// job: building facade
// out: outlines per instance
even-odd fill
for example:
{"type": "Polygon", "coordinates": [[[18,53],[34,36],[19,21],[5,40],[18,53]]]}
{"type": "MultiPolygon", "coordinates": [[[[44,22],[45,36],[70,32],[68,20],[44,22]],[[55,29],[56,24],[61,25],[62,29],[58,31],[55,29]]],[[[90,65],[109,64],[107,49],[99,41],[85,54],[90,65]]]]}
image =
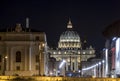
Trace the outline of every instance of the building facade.
{"type": "Polygon", "coordinates": [[[105,77],[120,77],[120,20],[118,20],[114,22],[109,25],[104,29],[103,34],[103,35],[106,39],[105,45],[105,49],[103,50],[103,54],[105,58],[104,57],[105,61],[105,77]]]}
{"type": "Polygon", "coordinates": [[[42,75],[47,74],[48,69],[47,68],[47,57],[48,59],[47,52],[47,47],[46,34],[43,32],[38,32],[30,30],[30,28],[22,28],[20,24],[17,24],[15,28],[8,28],[7,31],[3,32],[0,32],[0,75],[14,75],[27,76],[38,75],[42,75]]]}
{"type": "Polygon", "coordinates": [[[51,49],[49,50],[50,54],[50,57],[54,57],[56,60],[57,61],[59,62],[58,67],[59,68],[55,68],[55,71],[58,72],[58,75],[73,76],[75,76],[80,75],[79,71],[80,71],[82,67],[81,62],[82,61],[87,61],[88,58],[95,57],[95,49],[90,46],[87,48],[83,49],[82,46],[82,42],[81,42],[79,34],[75,31],[73,31],[73,27],[71,22],[70,19],[67,25],[67,30],[60,35],[60,38],[58,42],[58,46],[57,49],[51,49]]]}
{"type": "Polygon", "coordinates": [[[114,37],[107,39],[105,45],[106,43],[106,47],[103,52],[105,58],[102,58],[105,59],[106,64],[105,69],[105,77],[120,77],[120,38],[118,37],[114,37]]]}

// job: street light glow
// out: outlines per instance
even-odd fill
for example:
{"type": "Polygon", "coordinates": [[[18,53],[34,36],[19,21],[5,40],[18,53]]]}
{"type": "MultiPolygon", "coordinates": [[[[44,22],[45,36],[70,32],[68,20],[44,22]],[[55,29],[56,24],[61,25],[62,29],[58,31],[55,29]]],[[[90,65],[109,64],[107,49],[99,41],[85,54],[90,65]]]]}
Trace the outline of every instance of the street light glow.
{"type": "Polygon", "coordinates": [[[115,37],[111,40],[115,41],[117,38],[115,37]]]}
{"type": "Polygon", "coordinates": [[[101,62],[99,62],[99,65],[101,65],[101,62]]]}
{"type": "Polygon", "coordinates": [[[61,68],[66,61],[64,60],[63,60],[60,65],[59,68],[61,68]]]}
{"type": "Polygon", "coordinates": [[[102,64],[103,63],[106,61],[102,60],[102,64]]]}
{"type": "Polygon", "coordinates": [[[99,62],[94,65],[81,69],[84,70],[89,70],[93,68],[98,66],[99,65],[100,65],[105,62],[104,61],[103,59],[102,62],[99,62]]]}
{"type": "Polygon", "coordinates": [[[6,59],[9,57],[5,56],[6,59]]]}

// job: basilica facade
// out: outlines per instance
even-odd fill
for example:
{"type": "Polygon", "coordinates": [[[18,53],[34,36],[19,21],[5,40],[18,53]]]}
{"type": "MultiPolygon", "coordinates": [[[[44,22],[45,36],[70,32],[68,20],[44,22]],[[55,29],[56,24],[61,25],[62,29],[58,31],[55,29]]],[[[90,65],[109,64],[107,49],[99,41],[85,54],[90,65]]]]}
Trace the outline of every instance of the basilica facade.
{"type": "Polygon", "coordinates": [[[88,61],[86,60],[92,57],[95,57],[95,49],[91,46],[90,45],[87,49],[87,46],[84,50],[82,47],[82,43],[79,35],[76,31],[73,31],[73,27],[71,22],[70,19],[67,25],[67,30],[61,34],[58,42],[58,47],[55,49],[49,49],[50,55],[50,57],[54,57],[52,58],[56,59],[55,67],[54,68],[52,67],[54,70],[50,71],[52,72],[48,71],[50,72],[51,75],[51,73],[58,76],[58,75],[69,76],[80,75],[80,70],[83,68],[81,64],[82,61],[88,61]]]}

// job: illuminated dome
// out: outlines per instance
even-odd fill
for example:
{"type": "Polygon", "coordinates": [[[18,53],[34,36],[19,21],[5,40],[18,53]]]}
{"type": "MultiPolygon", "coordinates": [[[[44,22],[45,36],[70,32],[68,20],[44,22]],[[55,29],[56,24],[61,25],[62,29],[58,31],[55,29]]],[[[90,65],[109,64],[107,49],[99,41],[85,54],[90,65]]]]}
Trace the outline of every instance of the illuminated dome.
{"type": "Polygon", "coordinates": [[[68,30],[62,33],[59,40],[58,44],[58,48],[65,49],[76,49],[81,48],[81,45],[80,38],[77,32],[72,30],[72,24],[70,20],[69,21],[69,22],[67,26],[68,30]]]}

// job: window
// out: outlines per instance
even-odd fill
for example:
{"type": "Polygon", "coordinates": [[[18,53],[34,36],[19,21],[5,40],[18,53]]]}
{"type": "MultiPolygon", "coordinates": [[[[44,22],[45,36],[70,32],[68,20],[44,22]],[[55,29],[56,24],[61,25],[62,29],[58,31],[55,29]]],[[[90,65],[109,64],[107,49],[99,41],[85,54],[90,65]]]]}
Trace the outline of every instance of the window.
{"type": "Polygon", "coordinates": [[[0,69],[1,71],[1,67],[0,65],[0,69]]]}
{"type": "Polygon", "coordinates": [[[16,62],[21,62],[21,53],[22,52],[18,51],[16,53],[16,62]]]}
{"type": "Polygon", "coordinates": [[[20,66],[16,66],[16,70],[20,70],[20,66]]]}
{"type": "Polygon", "coordinates": [[[36,60],[35,58],[37,64],[38,61],[39,63],[39,55],[36,55],[36,60]]]}
{"type": "Polygon", "coordinates": [[[39,40],[39,36],[36,36],[35,40],[39,40]]]}

